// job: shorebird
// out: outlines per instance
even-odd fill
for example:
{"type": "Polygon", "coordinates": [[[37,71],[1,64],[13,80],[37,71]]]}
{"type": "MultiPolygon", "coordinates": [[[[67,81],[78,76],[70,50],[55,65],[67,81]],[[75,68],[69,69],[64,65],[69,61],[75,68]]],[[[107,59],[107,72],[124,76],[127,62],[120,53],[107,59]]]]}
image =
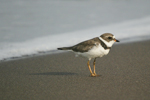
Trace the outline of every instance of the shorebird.
{"type": "Polygon", "coordinates": [[[92,77],[95,77],[100,76],[96,74],[95,68],[96,58],[103,57],[103,56],[108,54],[112,46],[115,42],[119,42],[119,40],[115,39],[115,36],[113,34],[109,33],[105,33],[101,35],[101,36],[93,38],[94,39],[87,40],[82,42],[75,45],[74,46],[66,47],[56,48],[59,50],[73,50],[71,51],[75,52],[76,56],[82,56],[88,58],[88,60],[87,64],[92,77]],[[94,59],[93,64],[93,72],[91,69],[90,64],[90,60],[93,59],[94,59]]]}

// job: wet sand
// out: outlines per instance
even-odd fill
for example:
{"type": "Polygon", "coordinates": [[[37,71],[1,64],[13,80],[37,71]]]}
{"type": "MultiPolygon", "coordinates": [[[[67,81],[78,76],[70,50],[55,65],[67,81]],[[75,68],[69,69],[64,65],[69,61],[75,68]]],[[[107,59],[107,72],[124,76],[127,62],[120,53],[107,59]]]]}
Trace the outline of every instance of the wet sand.
{"type": "MultiPolygon", "coordinates": [[[[87,66],[87,59],[80,57],[74,57],[74,54],[72,52],[62,53],[56,54],[31,57],[9,61],[0,62],[0,100],[149,100],[150,98],[150,41],[144,41],[140,42],[137,42],[125,44],[117,45],[113,46],[113,47],[108,55],[102,58],[98,58],[96,62],[96,72],[102,76],[98,77],[89,77],[90,73],[87,66]]],[[[92,59],[91,64],[92,65],[92,59]]]]}

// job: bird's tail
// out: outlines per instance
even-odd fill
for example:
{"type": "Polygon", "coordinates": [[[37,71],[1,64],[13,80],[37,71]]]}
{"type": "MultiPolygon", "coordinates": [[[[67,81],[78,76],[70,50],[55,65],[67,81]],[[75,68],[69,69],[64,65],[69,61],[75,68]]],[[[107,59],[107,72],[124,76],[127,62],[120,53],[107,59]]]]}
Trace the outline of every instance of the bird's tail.
{"type": "Polygon", "coordinates": [[[64,47],[60,48],[56,48],[59,50],[71,50],[73,48],[71,47],[64,47]]]}

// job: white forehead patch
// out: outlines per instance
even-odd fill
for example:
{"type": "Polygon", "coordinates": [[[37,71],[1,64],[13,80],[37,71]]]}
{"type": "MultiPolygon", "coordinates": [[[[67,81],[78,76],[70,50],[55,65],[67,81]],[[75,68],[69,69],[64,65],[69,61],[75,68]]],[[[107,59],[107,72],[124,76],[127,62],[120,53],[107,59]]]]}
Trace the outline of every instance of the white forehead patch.
{"type": "Polygon", "coordinates": [[[112,37],[115,38],[115,36],[112,37]]]}

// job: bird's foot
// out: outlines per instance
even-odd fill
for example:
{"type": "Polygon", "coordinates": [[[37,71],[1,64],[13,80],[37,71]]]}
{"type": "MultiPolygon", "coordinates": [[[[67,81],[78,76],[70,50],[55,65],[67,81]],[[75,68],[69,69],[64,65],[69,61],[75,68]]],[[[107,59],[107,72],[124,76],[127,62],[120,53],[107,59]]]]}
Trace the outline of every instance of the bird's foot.
{"type": "Polygon", "coordinates": [[[95,74],[97,73],[93,73],[92,72],[91,77],[99,77],[101,75],[95,74]]]}

